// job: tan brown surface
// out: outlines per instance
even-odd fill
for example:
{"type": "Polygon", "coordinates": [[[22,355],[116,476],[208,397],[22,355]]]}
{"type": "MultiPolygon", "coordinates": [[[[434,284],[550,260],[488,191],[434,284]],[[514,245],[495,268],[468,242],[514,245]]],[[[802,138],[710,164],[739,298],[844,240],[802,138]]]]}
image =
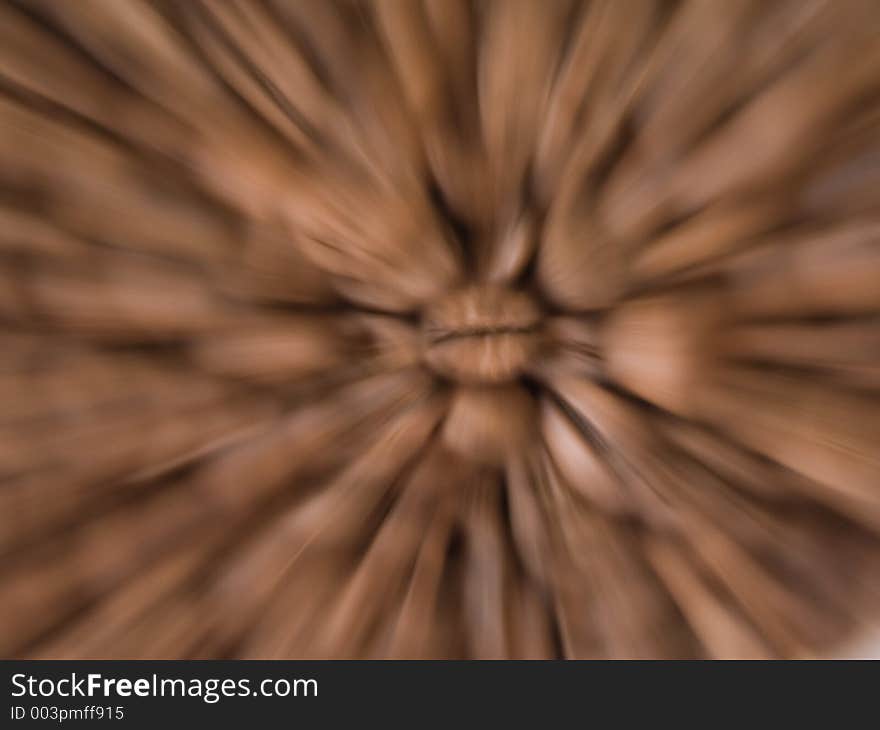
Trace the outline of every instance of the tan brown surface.
{"type": "Polygon", "coordinates": [[[6,0],[0,4],[0,655],[61,658],[352,657],[456,658],[555,657],[665,658],[806,657],[846,651],[880,615],[880,5],[873,0],[591,0],[77,0],[6,0]]]}

